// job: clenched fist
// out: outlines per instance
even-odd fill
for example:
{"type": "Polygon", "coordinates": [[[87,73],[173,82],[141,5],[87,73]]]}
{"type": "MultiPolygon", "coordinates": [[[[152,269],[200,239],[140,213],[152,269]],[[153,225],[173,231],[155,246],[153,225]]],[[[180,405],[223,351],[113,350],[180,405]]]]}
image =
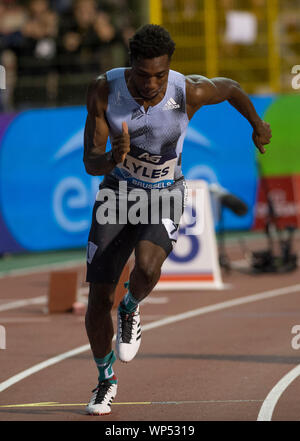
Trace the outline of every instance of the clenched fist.
{"type": "Polygon", "coordinates": [[[266,150],[263,145],[269,144],[272,136],[271,127],[270,129],[270,124],[266,123],[265,121],[261,121],[260,124],[257,125],[253,131],[253,133],[252,138],[255,145],[261,153],[265,153],[267,151],[266,150]]]}
{"type": "Polygon", "coordinates": [[[114,138],[112,142],[112,152],[114,159],[117,164],[119,163],[123,163],[124,160],[127,154],[130,150],[130,136],[128,131],[128,127],[126,122],[122,122],[122,134],[114,138]]]}

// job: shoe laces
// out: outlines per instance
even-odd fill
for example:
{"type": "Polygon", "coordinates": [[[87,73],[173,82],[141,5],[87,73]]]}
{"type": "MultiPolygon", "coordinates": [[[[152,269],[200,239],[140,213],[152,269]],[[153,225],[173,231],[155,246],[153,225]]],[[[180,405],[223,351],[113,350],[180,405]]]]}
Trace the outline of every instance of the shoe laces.
{"type": "Polygon", "coordinates": [[[105,380],[101,382],[100,382],[96,388],[92,391],[93,393],[97,391],[97,393],[95,397],[94,404],[98,404],[102,403],[107,393],[112,385],[112,384],[109,380],[105,380]]]}
{"type": "Polygon", "coordinates": [[[135,325],[137,322],[134,317],[135,317],[135,311],[131,313],[128,313],[120,311],[121,322],[122,330],[122,341],[125,343],[130,343],[130,341],[132,337],[133,325],[135,325]]]}

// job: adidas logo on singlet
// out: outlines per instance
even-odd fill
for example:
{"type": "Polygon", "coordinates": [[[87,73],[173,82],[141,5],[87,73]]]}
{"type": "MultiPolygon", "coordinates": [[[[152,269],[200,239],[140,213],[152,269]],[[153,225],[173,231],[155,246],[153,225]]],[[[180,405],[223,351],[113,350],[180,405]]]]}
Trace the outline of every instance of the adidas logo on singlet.
{"type": "Polygon", "coordinates": [[[179,108],[181,106],[178,103],[177,104],[173,98],[170,98],[165,105],[164,104],[163,110],[171,110],[179,108]]]}

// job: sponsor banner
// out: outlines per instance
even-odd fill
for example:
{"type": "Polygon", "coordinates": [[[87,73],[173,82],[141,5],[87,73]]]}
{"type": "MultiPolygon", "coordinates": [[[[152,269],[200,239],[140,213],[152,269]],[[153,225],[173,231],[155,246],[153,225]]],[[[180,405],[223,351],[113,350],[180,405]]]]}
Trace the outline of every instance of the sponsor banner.
{"type": "MultiPolygon", "coordinates": [[[[9,229],[3,216],[3,212],[1,208],[3,206],[3,202],[1,200],[1,194],[0,197],[0,254],[7,252],[20,252],[25,250],[18,242],[11,233],[9,229]]],[[[10,124],[14,119],[16,115],[14,112],[10,114],[1,114],[0,117],[0,192],[1,190],[2,181],[1,178],[2,166],[1,162],[2,144],[5,134],[10,124]]],[[[10,166],[13,167],[13,162],[10,166]]],[[[13,158],[10,159],[13,161],[13,158]]]]}
{"type": "Polygon", "coordinates": [[[296,175],[294,176],[293,177],[293,186],[295,198],[297,202],[298,207],[297,214],[298,212],[297,219],[297,225],[299,229],[300,227],[300,175],[296,175]]]}
{"type": "Polygon", "coordinates": [[[161,277],[159,282],[155,289],[160,290],[166,290],[170,289],[174,290],[207,288],[216,289],[223,289],[223,285],[219,263],[217,246],[208,185],[204,180],[186,181],[189,190],[185,212],[181,219],[177,241],[172,252],[163,264],[161,277]],[[195,233],[191,234],[194,228],[195,233]]]}
{"type": "MultiPolygon", "coordinates": [[[[258,178],[257,163],[257,150],[252,141],[252,128],[246,119],[227,102],[212,106],[205,106],[192,117],[186,136],[182,156],[182,168],[186,179],[203,179],[210,184],[218,184],[247,204],[248,210],[246,215],[239,217],[226,207],[223,211],[222,226],[228,230],[243,230],[252,228],[254,220],[254,208],[256,200],[258,178]]],[[[259,115],[263,117],[266,110],[272,103],[274,97],[250,97],[259,115]]],[[[216,229],[220,228],[220,217],[217,209],[214,218],[216,229]]]]}
{"type": "Polygon", "coordinates": [[[261,166],[263,177],[300,175],[300,162],[299,125],[299,118],[300,96],[295,94],[279,95],[273,100],[271,105],[266,108],[265,115],[265,120],[271,125],[272,131],[272,137],[270,145],[267,146],[267,154],[258,156],[260,166],[261,166]]]}
{"type": "MultiPolygon", "coordinates": [[[[80,247],[86,244],[93,202],[99,185],[99,178],[89,176],[85,172],[82,160],[83,152],[83,137],[86,112],[83,107],[73,108],[29,110],[18,114],[9,125],[1,142],[0,155],[0,187],[1,215],[10,234],[23,250],[36,251],[80,247]]],[[[7,242],[2,248],[1,252],[9,250],[7,242]]]]}
{"type": "MultiPolygon", "coordinates": [[[[94,201],[102,177],[89,176],[85,171],[82,159],[83,155],[83,139],[86,114],[85,106],[67,108],[28,110],[15,115],[0,116],[0,125],[2,131],[0,137],[0,252],[37,251],[85,247],[87,243],[94,201]]],[[[251,140],[251,128],[247,121],[234,109],[228,104],[224,103],[217,106],[208,106],[197,113],[193,118],[188,129],[184,143],[182,157],[183,172],[188,180],[203,179],[209,183],[218,183],[247,203],[250,210],[246,216],[238,217],[226,208],[224,216],[225,227],[229,229],[250,229],[253,223],[253,209],[255,202],[257,176],[255,152],[251,140]]],[[[136,181],[142,183],[142,188],[148,188],[150,178],[156,178],[155,188],[167,186],[173,181],[173,157],[167,157],[167,163],[162,163],[160,158],[151,155],[137,158],[141,163],[136,162],[136,158],[130,158],[122,169],[123,173],[130,172],[136,181]]],[[[261,114],[272,99],[261,99],[257,98],[253,101],[261,114]]],[[[218,228],[218,218],[214,218],[215,224],[218,228]]]]}
{"type": "Polygon", "coordinates": [[[256,213],[254,229],[263,229],[270,214],[270,210],[274,209],[277,221],[277,225],[280,229],[290,225],[295,227],[300,225],[299,221],[300,217],[299,180],[299,176],[277,176],[275,177],[262,178],[259,185],[258,198],[256,206],[256,213]],[[267,198],[269,198],[269,203],[267,198]]]}

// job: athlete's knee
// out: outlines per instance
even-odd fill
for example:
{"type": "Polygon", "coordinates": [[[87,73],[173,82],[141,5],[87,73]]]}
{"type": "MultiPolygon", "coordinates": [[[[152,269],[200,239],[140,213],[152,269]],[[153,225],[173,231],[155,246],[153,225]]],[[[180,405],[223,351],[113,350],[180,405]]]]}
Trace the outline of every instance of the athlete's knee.
{"type": "Polygon", "coordinates": [[[161,264],[159,260],[152,256],[150,259],[147,255],[143,256],[140,256],[138,260],[136,260],[135,269],[139,275],[143,278],[146,284],[150,284],[154,282],[160,276],[161,268],[161,264]]]}

